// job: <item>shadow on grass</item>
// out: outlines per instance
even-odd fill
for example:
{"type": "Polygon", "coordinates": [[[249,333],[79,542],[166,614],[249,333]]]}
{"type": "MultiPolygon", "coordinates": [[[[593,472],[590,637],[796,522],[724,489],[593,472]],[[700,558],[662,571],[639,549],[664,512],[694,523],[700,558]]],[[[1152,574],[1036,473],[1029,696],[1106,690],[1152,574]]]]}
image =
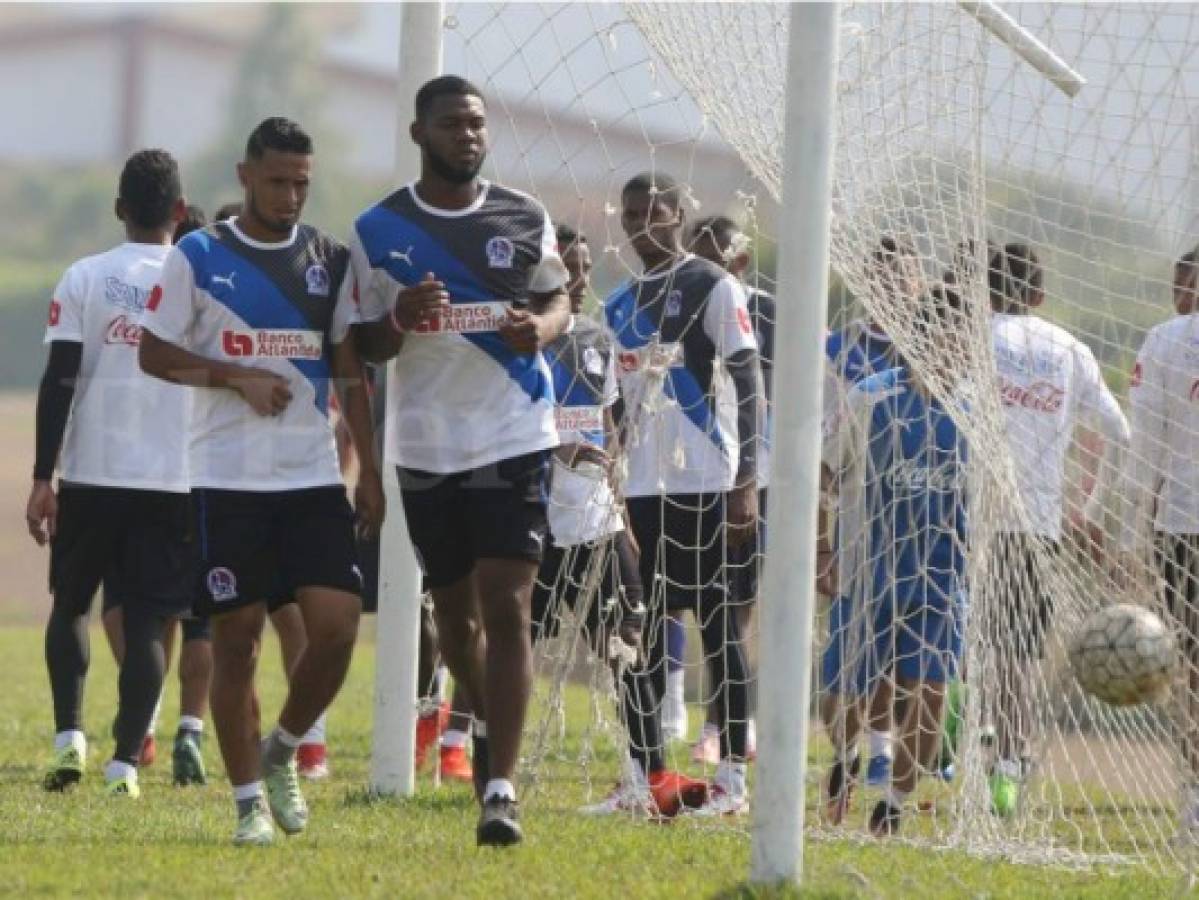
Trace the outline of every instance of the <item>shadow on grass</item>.
{"type": "Polygon", "coordinates": [[[713,900],[802,900],[838,900],[860,896],[849,890],[805,889],[796,885],[760,885],[743,882],[712,895],[713,900]]]}

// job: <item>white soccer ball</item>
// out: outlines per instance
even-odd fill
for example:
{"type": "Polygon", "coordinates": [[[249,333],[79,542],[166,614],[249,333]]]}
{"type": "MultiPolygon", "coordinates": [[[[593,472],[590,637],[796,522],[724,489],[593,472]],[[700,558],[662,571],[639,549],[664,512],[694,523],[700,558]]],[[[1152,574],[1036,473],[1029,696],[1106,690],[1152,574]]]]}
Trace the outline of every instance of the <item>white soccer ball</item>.
{"type": "Polygon", "coordinates": [[[1161,699],[1167,691],[1175,672],[1178,654],[1175,636],[1169,627],[1150,610],[1130,604],[1115,604],[1096,611],[1083,622],[1068,646],[1069,659],[1074,675],[1084,690],[1101,700],[1114,706],[1129,706],[1161,699]]]}

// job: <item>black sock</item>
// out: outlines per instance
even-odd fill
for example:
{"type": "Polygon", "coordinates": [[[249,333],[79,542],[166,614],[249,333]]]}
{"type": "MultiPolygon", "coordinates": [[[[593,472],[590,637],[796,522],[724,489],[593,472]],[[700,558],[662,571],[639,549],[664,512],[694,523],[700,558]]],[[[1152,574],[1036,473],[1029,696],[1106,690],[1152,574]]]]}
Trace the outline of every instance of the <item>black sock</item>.
{"type": "Polygon", "coordinates": [[[56,732],[82,729],[81,710],[84,687],[90,659],[90,643],[87,629],[89,604],[74,603],[55,595],[45,634],[45,656],[51,684],[56,732]]]}
{"type": "Polygon", "coordinates": [[[475,734],[472,738],[472,759],[473,783],[478,801],[482,802],[485,789],[490,777],[488,741],[486,737],[480,737],[475,734]]]}
{"type": "Polygon", "coordinates": [[[621,678],[621,711],[625,727],[628,733],[630,754],[641,766],[643,772],[646,776],[664,768],[659,711],[651,680],[644,671],[626,665],[621,678]]]}
{"type": "Polygon", "coordinates": [[[163,640],[167,618],[138,603],[125,603],[124,618],[125,654],[119,677],[119,708],[115,729],[116,748],[113,759],[137,765],[140,750],[162,690],[165,667],[163,640]]]}

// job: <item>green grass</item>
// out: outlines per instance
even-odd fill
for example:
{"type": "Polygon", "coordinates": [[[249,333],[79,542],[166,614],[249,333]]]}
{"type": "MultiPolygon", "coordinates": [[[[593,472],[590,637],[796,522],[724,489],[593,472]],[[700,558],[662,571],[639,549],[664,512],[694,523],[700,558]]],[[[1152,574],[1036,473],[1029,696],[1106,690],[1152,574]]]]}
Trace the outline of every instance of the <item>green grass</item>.
{"type": "MultiPolygon", "coordinates": [[[[101,793],[100,774],[115,697],[115,672],[101,635],[95,631],[86,720],[92,740],[89,777],[70,795],[47,795],[37,786],[52,730],[39,632],[25,627],[0,630],[0,655],[8,675],[0,701],[0,892],[26,896],[317,897],[602,897],[611,898],[828,896],[915,897],[1176,897],[1183,882],[1131,869],[1080,872],[1010,865],[905,846],[821,841],[808,843],[804,892],[752,891],[744,885],[750,854],[748,827],[679,822],[669,826],[583,819],[572,811],[585,795],[572,745],[551,765],[525,807],[527,844],[507,852],[481,851],[473,844],[474,805],[465,788],[433,788],[426,780],[412,800],[370,800],[365,791],[369,761],[373,643],[362,642],[349,679],[329,719],[334,779],[306,790],[314,813],[308,833],[263,851],[230,847],[233,809],[210,736],[205,752],[217,778],[205,789],[178,790],[169,785],[169,759],[144,772],[142,801],[110,801],[101,793]]],[[[276,648],[268,644],[261,679],[266,715],[278,709],[282,685],[276,648]]],[[[606,787],[614,770],[611,751],[600,749],[590,768],[597,790],[606,787]]],[[[159,740],[173,730],[177,703],[172,679],[159,740]]],[[[570,723],[585,715],[586,697],[572,694],[570,723]]]]}

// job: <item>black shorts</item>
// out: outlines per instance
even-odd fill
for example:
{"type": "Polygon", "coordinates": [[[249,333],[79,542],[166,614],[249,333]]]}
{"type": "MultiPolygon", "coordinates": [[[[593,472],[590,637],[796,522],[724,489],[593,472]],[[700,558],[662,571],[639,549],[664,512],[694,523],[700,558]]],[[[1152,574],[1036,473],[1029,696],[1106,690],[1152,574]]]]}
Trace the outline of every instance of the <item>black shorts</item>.
{"type": "Polygon", "coordinates": [[[725,527],[726,515],[726,495],[722,493],[674,495],[629,498],[626,503],[630,523],[641,552],[639,566],[643,588],[648,599],[661,592],[665,609],[676,611],[700,608],[700,595],[720,595],[724,603],[731,597],[725,527]]]}
{"type": "Polygon", "coordinates": [[[397,469],[408,530],[428,588],[435,589],[455,583],[472,572],[477,559],[518,559],[541,563],[547,537],[546,505],[549,452],[542,451],[505,459],[481,468],[455,473],[433,473],[401,467],[397,469]]]}
{"type": "Polygon", "coordinates": [[[107,593],[131,603],[143,604],[162,615],[177,616],[189,613],[192,605],[197,546],[188,494],[161,491],[65,484],[59,485],[57,530],[51,542],[49,582],[57,602],[69,603],[79,614],[88,611],[99,585],[104,584],[107,593]]]}
{"type": "Polygon", "coordinates": [[[289,490],[256,492],[202,488],[193,491],[201,558],[197,610],[204,614],[217,614],[255,603],[267,603],[272,610],[295,597],[297,590],[308,587],[327,587],[360,596],[363,580],[354,539],[354,515],[342,486],[331,486],[289,490]]]}
{"type": "MultiPolygon", "coordinates": [[[[189,611],[179,617],[183,643],[195,640],[211,640],[211,626],[208,617],[189,611]]],[[[128,602],[127,598],[119,593],[109,584],[104,583],[102,593],[102,615],[107,615],[111,610],[124,607],[128,602]]],[[[195,565],[187,577],[189,584],[195,585],[195,565]]]]}
{"type": "Polygon", "coordinates": [[[1053,560],[1060,552],[1060,543],[1031,533],[1003,532],[996,535],[992,550],[991,572],[996,581],[996,594],[985,617],[984,630],[993,646],[1008,649],[1017,661],[1027,661],[1040,658],[1054,608],[1053,598],[1042,578],[1041,566],[1045,560],[1053,560]]]}
{"type": "Polygon", "coordinates": [[[767,491],[763,488],[758,491],[759,520],[753,537],[742,545],[728,548],[729,588],[729,601],[737,606],[752,605],[758,598],[763,567],[766,541],[767,491]]]}
{"type": "Polygon", "coordinates": [[[580,601],[590,601],[585,619],[585,627],[589,635],[595,635],[601,627],[608,629],[617,627],[625,614],[643,612],[643,593],[635,555],[626,532],[622,531],[603,541],[566,548],[551,545],[546,551],[532,594],[531,615],[533,641],[551,638],[559,633],[562,603],[576,610],[580,601]],[[589,599],[586,590],[588,584],[598,584],[598,591],[589,599]]]}
{"type": "Polygon", "coordinates": [[[1180,628],[1184,639],[1192,645],[1199,641],[1199,535],[1180,535],[1157,533],[1155,544],[1158,564],[1164,583],[1163,604],[1167,613],[1173,618],[1180,628]]]}

